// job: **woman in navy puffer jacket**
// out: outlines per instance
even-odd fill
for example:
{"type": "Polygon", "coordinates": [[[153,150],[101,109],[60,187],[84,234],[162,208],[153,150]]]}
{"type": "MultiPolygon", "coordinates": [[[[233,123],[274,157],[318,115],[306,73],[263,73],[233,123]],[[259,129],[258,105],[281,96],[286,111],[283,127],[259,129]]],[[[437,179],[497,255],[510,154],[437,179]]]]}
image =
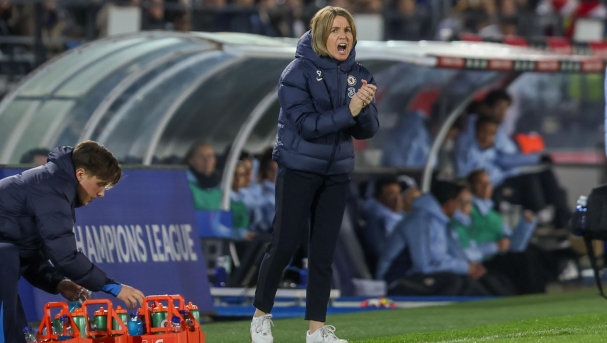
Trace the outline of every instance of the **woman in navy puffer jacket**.
{"type": "Polygon", "coordinates": [[[276,213],[273,226],[273,237],[261,265],[254,304],[257,310],[251,325],[252,343],[272,343],[271,312],[281,275],[309,228],[309,271],[307,285],[307,305],[305,318],[310,321],[306,342],[348,342],[335,336],[334,326],[324,326],[331,285],[332,262],[338,235],[345,208],[349,174],[354,169],[354,152],[352,139],[370,139],[379,128],[374,97],[377,88],[369,71],[355,61],[356,30],[352,16],[345,9],[328,6],[317,12],[311,23],[311,29],[299,40],[295,58],[283,72],[279,82],[278,95],[281,108],[278,123],[278,130],[273,156],[279,166],[276,184],[276,213]]]}

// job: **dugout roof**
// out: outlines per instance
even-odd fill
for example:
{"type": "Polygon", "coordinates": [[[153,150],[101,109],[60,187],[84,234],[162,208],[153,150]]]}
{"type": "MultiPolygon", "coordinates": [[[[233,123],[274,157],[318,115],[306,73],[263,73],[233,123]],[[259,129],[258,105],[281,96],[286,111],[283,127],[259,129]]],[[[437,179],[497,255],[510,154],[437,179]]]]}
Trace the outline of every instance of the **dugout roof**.
{"type": "MultiPolygon", "coordinates": [[[[249,151],[257,151],[273,142],[278,108],[275,87],[283,69],[293,58],[297,40],[272,38],[240,33],[182,33],[157,31],[133,34],[102,39],[67,52],[43,65],[30,75],[0,103],[0,164],[16,163],[24,152],[33,148],[75,144],[86,139],[96,140],[107,146],[123,163],[146,164],[160,163],[170,156],[182,156],[193,141],[202,140],[211,142],[219,152],[233,145],[238,153],[245,145],[249,151]]],[[[436,89],[440,89],[440,111],[444,119],[483,87],[507,84],[523,72],[603,73],[606,64],[603,60],[592,56],[564,55],[521,47],[485,42],[382,42],[360,41],[357,46],[357,60],[378,76],[380,111],[390,112],[404,106],[423,106],[436,89]]],[[[368,145],[382,145],[382,133],[368,145]]],[[[373,164],[374,156],[370,154],[360,162],[373,164]]],[[[226,173],[230,172],[231,162],[229,158],[226,173]]]]}

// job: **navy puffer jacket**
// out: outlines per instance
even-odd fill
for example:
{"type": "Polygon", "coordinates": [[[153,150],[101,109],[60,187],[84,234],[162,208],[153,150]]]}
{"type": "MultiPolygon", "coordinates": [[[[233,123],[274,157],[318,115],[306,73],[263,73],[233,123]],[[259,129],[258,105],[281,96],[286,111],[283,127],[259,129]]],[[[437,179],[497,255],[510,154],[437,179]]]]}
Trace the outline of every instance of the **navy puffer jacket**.
{"type": "Polygon", "coordinates": [[[346,61],[341,62],[331,57],[319,57],[312,48],[312,37],[309,30],[298,42],[295,58],[282,73],[279,83],[278,96],[281,108],[278,121],[278,131],[273,156],[274,160],[283,167],[325,175],[335,175],[349,173],[354,169],[354,152],[352,137],[359,139],[370,139],[379,128],[375,101],[364,108],[357,117],[353,118],[348,106],[353,96],[362,86],[363,78],[370,84],[375,84],[372,76],[368,70],[360,64],[355,62],[355,52],[354,47],[346,61]]]}
{"type": "Polygon", "coordinates": [[[33,285],[50,293],[57,293],[57,285],[64,276],[84,287],[93,291],[100,291],[105,285],[116,283],[110,279],[81,252],[77,251],[73,228],[75,221],[75,208],[78,204],[77,193],[78,180],[76,179],[71,147],[61,147],[50,152],[48,164],[28,170],[20,174],[0,180],[0,242],[13,244],[18,247],[21,259],[23,276],[33,285]],[[49,265],[48,260],[52,262],[53,266],[49,265]]]}

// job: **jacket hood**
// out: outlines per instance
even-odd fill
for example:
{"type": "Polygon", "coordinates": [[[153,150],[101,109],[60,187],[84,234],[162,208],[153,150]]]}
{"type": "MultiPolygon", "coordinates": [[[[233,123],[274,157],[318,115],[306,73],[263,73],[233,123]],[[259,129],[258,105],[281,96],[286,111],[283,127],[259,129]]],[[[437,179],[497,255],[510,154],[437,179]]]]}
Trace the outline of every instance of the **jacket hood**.
{"type": "Polygon", "coordinates": [[[433,195],[426,193],[417,198],[412,204],[413,212],[419,211],[427,213],[439,220],[445,223],[445,224],[449,222],[449,217],[443,212],[441,207],[439,203],[433,195]]]}
{"type": "Polygon", "coordinates": [[[355,41],[349,56],[345,61],[339,61],[332,57],[321,57],[316,54],[312,47],[312,36],[311,31],[307,31],[299,40],[297,45],[295,57],[298,58],[303,58],[309,60],[320,69],[332,69],[341,66],[343,70],[349,70],[355,62],[355,58],[356,54],[355,49],[356,44],[355,41]]]}
{"type": "Polygon", "coordinates": [[[49,154],[48,158],[48,162],[52,162],[58,166],[62,170],[69,174],[69,175],[75,179],[75,168],[72,159],[72,153],[74,149],[72,147],[64,146],[63,147],[59,147],[52,150],[49,154]]]}
{"type": "Polygon", "coordinates": [[[77,189],[76,185],[78,182],[76,178],[75,171],[75,167],[72,160],[72,153],[74,149],[68,146],[64,146],[53,149],[49,154],[48,161],[54,163],[61,171],[65,172],[69,179],[73,180],[74,182],[73,199],[75,207],[79,207],[83,206],[79,199],[77,195],[77,189]]]}

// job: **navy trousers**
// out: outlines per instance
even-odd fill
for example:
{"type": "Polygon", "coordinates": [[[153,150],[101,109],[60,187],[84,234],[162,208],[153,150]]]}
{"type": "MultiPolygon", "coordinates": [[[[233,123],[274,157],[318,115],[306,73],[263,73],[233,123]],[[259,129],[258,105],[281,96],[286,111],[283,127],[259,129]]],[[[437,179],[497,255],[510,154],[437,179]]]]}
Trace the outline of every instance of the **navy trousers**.
{"type": "Polygon", "coordinates": [[[260,267],[258,283],[253,306],[266,313],[270,313],[273,307],[275,295],[284,270],[309,229],[307,301],[305,319],[325,322],[331,286],[333,258],[346,204],[346,197],[349,180],[349,175],[326,176],[284,168],[279,168],[276,185],[276,213],[273,227],[272,238],[260,267]]]}
{"type": "Polygon", "coordinates": [[[25,338],[22,330],[28,325],[18,292],[18,283],[20,276],[20,262],[19,251],[17,247],[8,243],[0,243],[0,339],[0,343],[25,343],[25,338]]]}

